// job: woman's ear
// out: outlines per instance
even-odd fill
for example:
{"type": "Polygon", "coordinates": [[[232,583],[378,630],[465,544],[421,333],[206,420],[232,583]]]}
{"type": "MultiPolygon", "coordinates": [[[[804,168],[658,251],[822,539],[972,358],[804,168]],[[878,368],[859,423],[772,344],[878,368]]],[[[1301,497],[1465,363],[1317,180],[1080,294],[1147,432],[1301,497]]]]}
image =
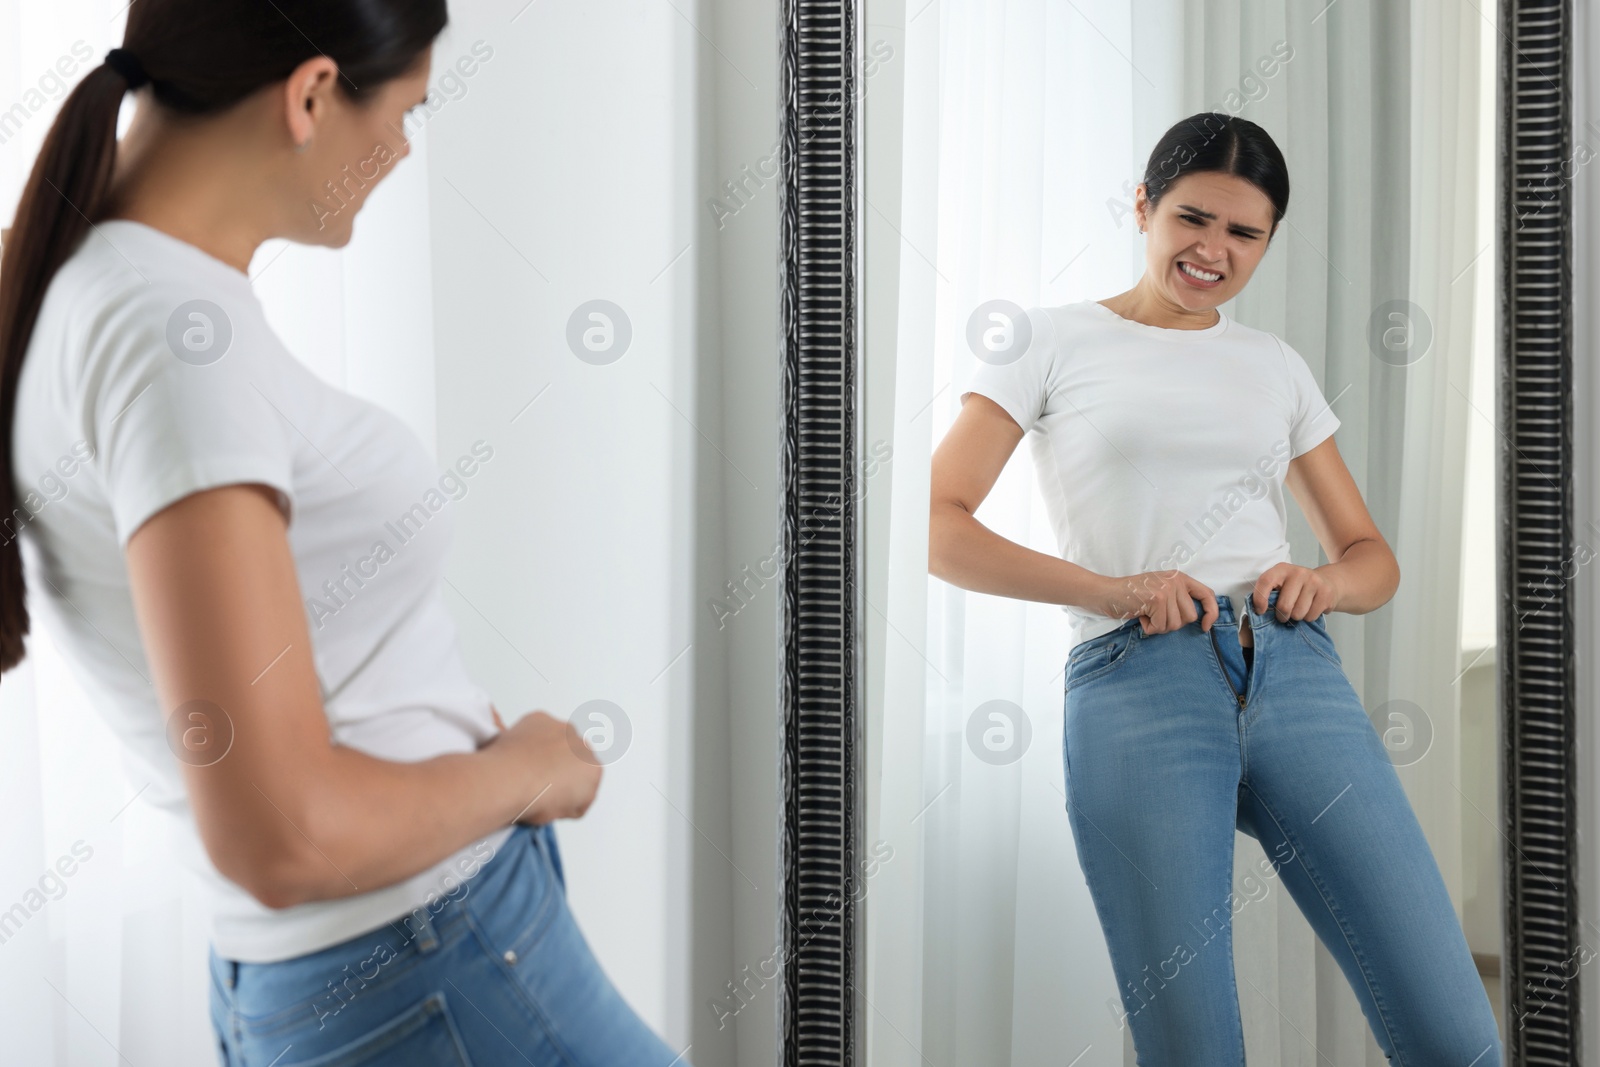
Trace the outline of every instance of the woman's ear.
{"type": "Polygon", "coordinates": [[[306,145],[313,137],[316,127],[327,115],[330,94],[336,89],[336,82],[340,75],[337,64],[328,56],[320,55],[307,59],[295,68],[285,80],[282,87],[285,121],[290,140],[297,148],[306,145]]]}

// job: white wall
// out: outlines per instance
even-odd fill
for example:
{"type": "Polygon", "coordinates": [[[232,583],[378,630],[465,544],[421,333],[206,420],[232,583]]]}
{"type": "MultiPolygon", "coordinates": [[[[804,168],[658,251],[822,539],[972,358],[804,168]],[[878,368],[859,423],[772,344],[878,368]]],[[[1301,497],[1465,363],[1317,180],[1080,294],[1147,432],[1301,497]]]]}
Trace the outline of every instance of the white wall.
{"type": "Polygon", "coordinates": [[[491,56],[426,123],[438,452],[443,465],[483,437],[495,451],[462,503],[446,595],[461,626],[469,666],[509,714],[540,708],[564,719],[587,700],[604,699],[619,705],[632,734],[628,749],[608,765],[598,800],[582,821],[558,824],[572,906],[588,939],[623,995],[679,1049],[688,1042],[681,998],[690,890],[685,859],[698,843],[688,799],[693,763],[672,741],[693,727],[694,655],[681,579],[692,563],[694,519],[693,273],[683,261],[667,269],[687,239],[694,116],[686,94],[693,54],[668,6],[626,2],[601,5],[534,4],[512,22],[520,4],[456,5],[451,27],[435,47],[435,78],[482,40],[491,56]],[[615,302],[632,322],[632,342],[617,362],[596,367],[568,348],[565,324],[579,304],[597,297],[615,302]]]}
{"type": "Polygon", "coordinates": [[[780,585],[775,575],[781,502],[778,465],[781,348],[778,303],[780,288],[778,139],[780,130],[779,5],[775,0],[704,0],[684,9],[700,25],[698,98],[717,137],[701,143],[694,190],[695,254],[707,283],[701,295],[701,400],[708,432],[728,458],[703,448],[701,501],[721,497],[721,541],[706,536],[694,587],[696,633],[708,666],[703,708],[725,696],[727,717],[696,729],[696,743],[725,760],[732,774],[724,783],[702,779],[697,792],[707,811],[714,810],[720,790],[730,796],[728,863],[701,850],[696,917],[702,930],[720,913],[733,918],[732,960],[723,960],[710,942],[696,948],[690,1007],[697,1065],[724,1063],[761,1067],[778,1062],[778,981],[783,961],[777,923],[779,882],[778,815],[780,585]],[[708,357],[717,351],[719,370],[708,357]]]}
{"type": "Polygon", "coordinates": [[[754,978],[775,947],[777,585],[747,582],[745,568],[771,555],[777,532],[777,184],[747,184],[736,202],[722,184],[771,151],[777,134],[777,23],[774,3],[553,5],[514,3],[453,8],[453,25],[434,51],[436,73],[483,41],[494,54],[425,125],[430,233],[439,456],[446,459],[486,435],[499,461],[462,512],[450,583],[471,666],[505,708],[543,708],[563,717],[591,698],[616,702],[632,724],[631,748],[608,768],[600,799],[582,821],[560,826],[574,910],[609,974],[640,1012],[698,1065],[770,1062],[775,1041],[775,985],[754,978]],[[613,364],[591,365],[570,350],[565,327],[575,307],[598,298],[621,306],[632,327],[630,346],[613,364]]]}

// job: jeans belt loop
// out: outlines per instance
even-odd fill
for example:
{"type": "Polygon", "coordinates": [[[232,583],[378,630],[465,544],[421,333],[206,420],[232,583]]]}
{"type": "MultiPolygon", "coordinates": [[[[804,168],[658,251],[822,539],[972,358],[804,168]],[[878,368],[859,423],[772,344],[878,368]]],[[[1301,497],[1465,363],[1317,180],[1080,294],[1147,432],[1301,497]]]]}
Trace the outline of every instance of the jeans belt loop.
{"type": "Polygon", "coordinates": [[[439,948],[440,940],[431,918],[427,905],[423,904],[413,910],[409,924],[414,931],[419,952],[426,954],[439,948]]]}

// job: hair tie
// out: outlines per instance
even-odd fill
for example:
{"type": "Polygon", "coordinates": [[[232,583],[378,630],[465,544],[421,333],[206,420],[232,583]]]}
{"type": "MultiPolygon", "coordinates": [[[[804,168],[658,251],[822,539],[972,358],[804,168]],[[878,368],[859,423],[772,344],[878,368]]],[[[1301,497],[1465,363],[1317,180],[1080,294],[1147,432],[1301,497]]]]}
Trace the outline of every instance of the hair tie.
{"type": "Polygon", "coordinates": [[[124,77],[131,91],[151,81],[137,57],[131,52],[121,48],[113,48],[106,54],[105,63],[124,77]]]}

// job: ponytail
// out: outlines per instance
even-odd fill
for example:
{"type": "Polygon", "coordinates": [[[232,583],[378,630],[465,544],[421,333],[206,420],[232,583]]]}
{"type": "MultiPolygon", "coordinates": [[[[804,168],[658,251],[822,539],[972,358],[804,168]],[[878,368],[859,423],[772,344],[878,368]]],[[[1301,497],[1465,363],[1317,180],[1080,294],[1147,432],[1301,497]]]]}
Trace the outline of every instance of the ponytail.
{"type": "Polygon", "coordinates": [[[19,537],[31,516],[17,496],[12,476],[12,445],[17,391],[22,363],[49,281],[103,211],[113,172],[118,114],[127,85],[125,77],[104,63],[84,77],[65,100],[25,186],[9,236],[0,251],[0,674],[14,667],[24,657],[24,637],[30,632],[19,537]]]}

